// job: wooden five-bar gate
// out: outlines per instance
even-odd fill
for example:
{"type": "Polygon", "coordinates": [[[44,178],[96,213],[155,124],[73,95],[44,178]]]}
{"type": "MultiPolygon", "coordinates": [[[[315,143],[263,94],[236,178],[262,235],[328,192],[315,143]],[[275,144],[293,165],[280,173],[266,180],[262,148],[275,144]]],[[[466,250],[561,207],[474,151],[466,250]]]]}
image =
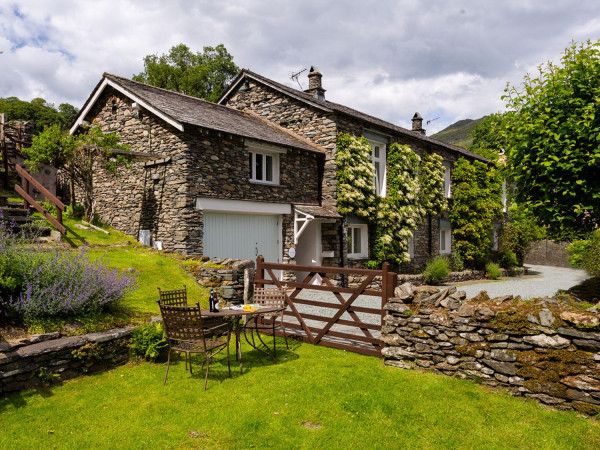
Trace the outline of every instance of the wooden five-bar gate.
{"type": "Polygon", "coordinates": [[[375,334],[379,334],[383,317],[385,313],[383,308],[389,298],[393,296],[394,289],[397,284],[397,274],[390,271],[388,262],[383,264],[382,270],[373,270],[317,266],[305,266],[265,262],[263,256],[258,256],[256,262],[256,276],[254,281],[256,286],[273,285],[286,290],[286,300],[288,307],[284,313],[284,325],[286,329],[296,330],[296,335],[306,338],[310,343],[381,357],[381,343],[375,334]],[[338,286],[330,279],[332,275],[360,276],[363,280],[356,288],[338,286]],[[279,280],[274,271],[288,272],[309,272],[301,282],[279,280]],[[332,293],[335,301],[329,302],[324,299],[311,299],[301,298],[300,294],[305,290],[332,293]],[[363,306],[353,305],[359,296],[372,298],[375,305],[363,306]],[[362,313],[363,317],[377,317],[373,324],[363,320],[357,313],[362,313]],[[376,289],[372,285],[376,278],[381,278],[381,289],[376,289]],[[321,284],[310,284],[318,274],[321,280],[321,284]],[[316,314],[318,310],[332,311],[332,314],[316,314]],[[347,312],[351,320],[341,318],[347,312]],[[335,329],[335,325],[343,326],[343,330],[335,329]],[[324,326],[316,326],[314,322],[324,323],[324,326]],[[298,322],[290,321],[289,318],[295,318],[298,322]],[[301,312],[298,305],[305,305],[309,308],[300,306],[301,312]],[[312,311],[305,311],[315,306],[312,311]],[[350,294],[345,299],[344,294],[350,294]]]}

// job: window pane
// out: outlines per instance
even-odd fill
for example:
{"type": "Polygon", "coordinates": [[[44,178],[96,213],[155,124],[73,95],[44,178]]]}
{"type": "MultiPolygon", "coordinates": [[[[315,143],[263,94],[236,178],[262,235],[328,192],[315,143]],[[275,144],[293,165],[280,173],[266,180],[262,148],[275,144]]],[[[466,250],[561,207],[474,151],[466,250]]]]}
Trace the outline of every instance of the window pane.
{"type": "Polygon", "coordinates": [[[253,153],[251,152],[249,152],[249,162],[250,174],[250,178],[253,179],[255,178],[253,171],[253,161],[252,163],[253,157],[253,153]]]}
{"type": "Polygon", "coordinates": [[[440,249],[441,251],[445,251],[446,249],[446,230],[440,230],[440,249]]]}
{"type": "Polygon", "coordinates": [[[380,150],[379,146],[375,146],[374,149],[374,156],[375,158],[379,158],[380,152],[380,150]]]}
{"type": "Polygon", "coordinates": [[[265,162],[266,178],[265,176],[266,181],[273,181],[273,157],[269,155],[265,155],[265,162]]]}
{"type": "Polygon", "coordinates": [[[263,155],[259,153],[258,152],[255,156],[256,161],[255,162],[255,179],[258,180],[263,180],[263,155]]]}
{"type": "Polygon", "coordinates": [[[361,253],[361,230],[359,227],[355,227],[357,228],[354,228],[354,253],[358,254],[361,253]]]}

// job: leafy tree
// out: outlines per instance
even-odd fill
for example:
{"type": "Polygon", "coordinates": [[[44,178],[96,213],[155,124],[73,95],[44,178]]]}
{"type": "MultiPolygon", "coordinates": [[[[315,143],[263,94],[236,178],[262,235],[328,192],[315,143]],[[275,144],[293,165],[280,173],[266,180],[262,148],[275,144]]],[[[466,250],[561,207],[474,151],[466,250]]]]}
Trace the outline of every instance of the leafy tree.
{"type": "Polygon", "coordinates": [[[472,152],[485,157],[494,162],[498,161],[499,157],[508,146],[505,125],[508,113],[495,113],[484,117],[482,121],[475,127],[471,133],[473,137],[472,143],[468,146],[468,150],[472,152]]]}
{"type": "Polygon", "coordinates": [[[0,112],[6,113],[9,121],[18,120],[29,121],[33,123],[34,127],[34,133],[38,134],[46,127],[58,124],[63,129],[68,129],[80,111],[72,105],[65,103],[61,104],[58,110],[54,108],[53,104],[47,102],[41,98],[36,98],[29,102],[21,100],[16,97],[8,97],[6,98],[0,98],[0,112]]]}
{"type": "Polygon", "coordinates": [[[128,146],[119,144],[119,135],[112,133],[103,133],[99,127],[93,127],[78,135],[71,135],[67,132],[61,130],[57,124],[44,129],[44,131],[34,138],[31,147],[23,150],[28,157],[26,162],[33,171],[38,170],[44,163],[64,168],[68,174],[70,182],[70,201],[72,208],[75,204],[75,186],[82,190],[84,213],[89,220],[93,220],[95,204],[93,177],[96,170],[102,168],[113,171],[119,165],[128,165],[129,157],[114,153],[114,150],[127,150],[128,146]]]}
{"type": "Polygon", "coordinates": [[[580,44],[573,43],[564,53],[558,66],[551,62],[540,66],[537,76],[525,75],[522,87],[507,86],[505,98],[511,111],[505,124],[507,135],[507,157],[512,179],[516,186],[516,201],[533,213],[543,225],[547,226],[549,235],[554,238],[565,239],[583,235],[600,224],[600,115],[598,111],[600,103],[600,42],[588,42],[580,44]]]}
{"type": "Polygon", "coordinates": [[[185,44],[180,44],[171,48],[168,54],[156,55],[147,55],[144,59],[144,71],[133,76],[134,80],[170,90],[212,101],[218,100],[231,80],[237,75],[239,69],[235,64],[232,57],[222,43],[214,47],[205,46],[202,52],[193,53],[185,44]]]}
{"type": "Polygon", "coordinates": [[[454,246],[466,263],[475,266],[483,265],[489,255],[493,227],[495,220],[499,218],[501,214],[502,203],[501,198],[502,192],[500,171],[480,161],[470,161],[464,158],[459,158],[454,167],[452,174],[452,191],[453,205],[449,212],[449,216],[453,229],[454,246]]]}

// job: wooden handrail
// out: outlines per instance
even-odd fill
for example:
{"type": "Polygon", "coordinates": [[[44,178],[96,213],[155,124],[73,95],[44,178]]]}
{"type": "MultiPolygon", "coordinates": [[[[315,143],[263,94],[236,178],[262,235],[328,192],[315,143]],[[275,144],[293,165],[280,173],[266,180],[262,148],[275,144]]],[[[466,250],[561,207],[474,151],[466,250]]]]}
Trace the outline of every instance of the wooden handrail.
{"type": "Polygon", "coordinates": [[[66,229],[63,224],[62,214],[65,209],[65,205],[54,195],[51,193],[43,186],[27,171],[17,164],[15,166],[16,172],[24,178],[24,188],[18,185],[15,185],[15,191],[24,198],[24,206],[26,209],[31,205],[39,212],[50,222],[53,224],[62,235],[66,235],[66,229]],[[36,188],[57,208],[57,217],[55,218],[38,203],[29,193],[29,187],[30,183],[36,188]]]}
{"type": "Polygon", "coordinates": [[[28,172],[17,164],[15,167],[18,174],[22,176],[27,180],[35,187],[52,203],[59,209],[64,212],[65,206],[56,196],[51,193],[28,172]]]}

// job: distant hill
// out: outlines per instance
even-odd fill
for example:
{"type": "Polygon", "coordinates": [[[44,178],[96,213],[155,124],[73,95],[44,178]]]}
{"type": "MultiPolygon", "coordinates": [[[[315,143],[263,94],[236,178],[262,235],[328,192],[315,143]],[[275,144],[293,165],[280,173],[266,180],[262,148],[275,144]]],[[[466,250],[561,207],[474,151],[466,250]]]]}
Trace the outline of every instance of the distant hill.
{"type": "Polygon", "coordinates": [[[471,143],[473,139],[470,133],[483,119],[483,117],[475,120],[469,119],[460,120],[437,133],[432,135],[431,137],[447,143],[457,145],[466,148],[471,143]]]}

